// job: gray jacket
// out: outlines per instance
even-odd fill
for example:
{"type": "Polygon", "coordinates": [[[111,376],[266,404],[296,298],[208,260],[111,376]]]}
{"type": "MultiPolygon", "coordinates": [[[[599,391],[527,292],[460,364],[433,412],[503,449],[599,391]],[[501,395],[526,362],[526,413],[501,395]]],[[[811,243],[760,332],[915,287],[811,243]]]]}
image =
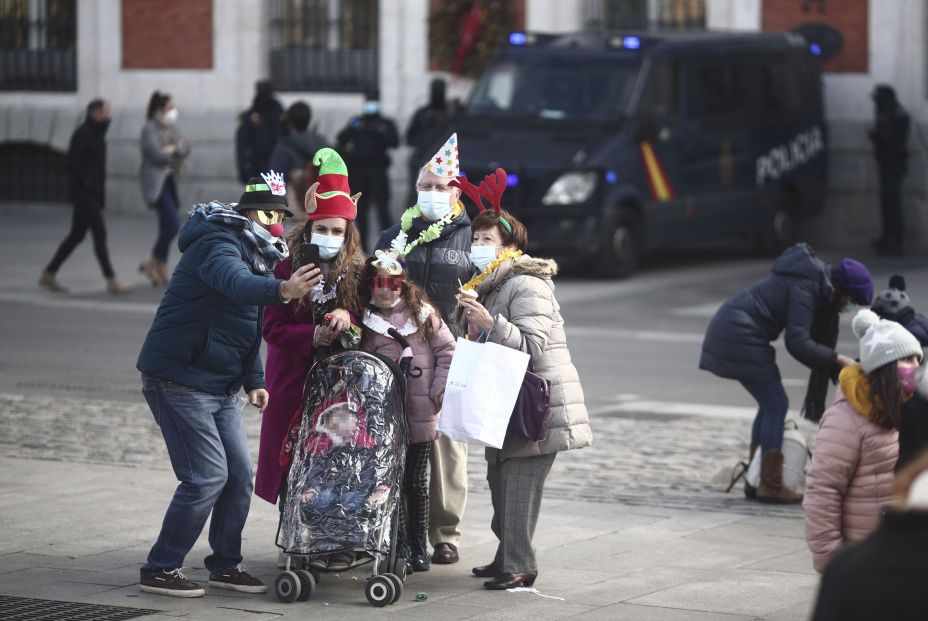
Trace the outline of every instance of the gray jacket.
{"type": "MultiPolygon", "coordinates": [[[[554,293],[552,278],[558,271],[554,261],[522,255],[515,263],[502,263],[493,279],[485,281],[477,288],[480,301],[496,319],[487,340],[531,354],[533,371],[548,380],[550,387],[550,406],[548,418],[548,437],[542,442],[535,442],[516,436],[508,435],[501,450],[486,448],[487,461],[517,457],[528,457],[589,446],[592,442],[592,435],[580,380],[569,354],[563,320],[554,293]]],[[[461,334],[466,334],[466,321],[459,307],[454,316],[461,334]]]]}
{"type": "Polygon", "coordinates": [[[190,152],[189,144],[184,140],[173,126],[162,125],[155,119],[149,119],[143,126],[140,139],[142,160],[140,172],[140,181],[143,198],[149,205],[153,205],[157,200],[168,175],[175,173],[190,152]],[[163,154],[163,147],[174,144],[178,149],[171,155],[163,154]]]}

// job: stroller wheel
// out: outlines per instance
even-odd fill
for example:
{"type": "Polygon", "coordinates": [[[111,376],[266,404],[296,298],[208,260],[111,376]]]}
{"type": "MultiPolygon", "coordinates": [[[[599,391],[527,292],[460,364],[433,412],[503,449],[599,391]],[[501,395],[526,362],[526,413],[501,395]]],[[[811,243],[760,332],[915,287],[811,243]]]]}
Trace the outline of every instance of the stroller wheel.
{"type": "Polygon", "coordinates": [[[297,598],[300,601],[306,601],[313,597],[316,589],[316,581],[310,570],[302,569],[296,572],[299,580],[300,586],[299,594],[297,598]]]}
{"type": "Polygon", "coordinates": [[[408,563],[407,558],[397,557],[393,563],[389,565],[388,569],[389,573],[396,575],[401,581],[405,581],[408,571],[408,563]]]}
{"type": "Polygon", "coordinates": [[[280,601],[287,603],[291,603],[296,600],[300,593],[300,580],[295,572],[290,571],[280,572],[275,581],[275,592],[280,601]]]}
{"type": "Polygon", "coordinates": [[[395,592],[393,599],[390,603],[396,603],[401,598],[403,591],[403,581],[396,575],[392,573],[387,573],[382,576],[390,580],[393,584],[395,592]]]}
{"type": "Polygon", "coordinates": [[[366,586],[366,596],[369,602],[376,607],[383,607],[393,602],[396,591],[393,583],[390,579],[383,575],[378,575],[369,579],[366,586]]]}

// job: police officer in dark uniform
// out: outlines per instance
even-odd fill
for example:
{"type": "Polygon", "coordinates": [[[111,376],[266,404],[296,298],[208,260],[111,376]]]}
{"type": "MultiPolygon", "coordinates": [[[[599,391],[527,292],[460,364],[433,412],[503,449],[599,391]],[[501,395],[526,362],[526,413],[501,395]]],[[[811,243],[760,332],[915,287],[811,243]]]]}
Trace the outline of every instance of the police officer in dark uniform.
{"type": "Polygon", "coordinates": [[[362,115],[353,117],[345,128],[337,134],[338,151],[342,153],[351,172],[351,188],[361,193],[356,220],[356,224],[361,234],[363,245],[367,239],[367,215],[371,200],[376,204],[381,227],[386,227],[390,223],[389,204],[390,190],[388,176],[390,161],[387,151],[399,147],[399,135],[394,121],[380,115],[379,93],[375,88],[367,91],[362,115]]]}
{"type": "MultiPolygon", "coordinates": [[[[429,102],[417,110],[412,117],[405,136],[406,142],[413,149],[408,161],[409,176],[410,180],[416,179],[420,168],[431,152],[427,152],[428,148],[434,148],[437,138],[445,132],[451,118],[453,108],[446,98],[446,81],[440,78],[436,78],[431,81],[429,102]]],[[[417,193],[414,185],[410,183],[410,189],[406,202],[406,206],[415,205],[417,198],[417,193]]]]}
{"type": "Polygon", "coordinates": [[[908,113],[898,102],[893,87],[886,85],[878,85],[872,95],[874,101],[876,118],[874,127],[869,131],[869,137],[874,146],[874,152],[878,167],[880,188],[880,201],[883,227],[881,237],[871,242],[879,254],[898,255],[902,253],[902,245],[904,225],[902,201],[902,183],[907,170],[907,143],[910,121],[908,113]]]}

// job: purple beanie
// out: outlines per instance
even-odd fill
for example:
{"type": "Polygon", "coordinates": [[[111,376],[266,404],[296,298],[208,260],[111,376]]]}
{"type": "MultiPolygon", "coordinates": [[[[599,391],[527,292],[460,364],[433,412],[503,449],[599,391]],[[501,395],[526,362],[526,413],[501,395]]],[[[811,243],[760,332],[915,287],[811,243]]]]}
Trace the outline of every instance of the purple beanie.
{"type": "Polygon", "coordinates": [[[873,295],[873,283],[871,275],[867,268],[861,263],[853,259],[845,258],[832,270],[832,278],[842,291],[847,294],[856,305],[870,306],[873,295]]]}

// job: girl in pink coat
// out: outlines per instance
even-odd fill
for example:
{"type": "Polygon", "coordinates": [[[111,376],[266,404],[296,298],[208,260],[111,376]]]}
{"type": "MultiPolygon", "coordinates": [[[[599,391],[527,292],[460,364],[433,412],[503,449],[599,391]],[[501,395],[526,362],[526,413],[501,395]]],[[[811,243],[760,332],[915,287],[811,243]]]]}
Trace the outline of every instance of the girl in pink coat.
{"type": "Polygon", "coordinates": [[[860,310],[853,320],[853,330],[860,340],[860,363],[844,367],[839,376],[839,387],[833,404],[823,415],[816,440],[814,457],[807,479],[804,502],[806,537],[816,571],[822,572],[832,556],[843,543],[860,540],[876,529],[883,509],[893,501],[894,468],[898,454],[898,430],[902,406],[915,392],[915,374],[922,356],[922,348],[917,339],[898,323],[880,319],[873,311],[860,310]]]}
{"type": "Polygon", "coordinates": [[[431,563],[427,548],[429,504],[428,467],[432,442],[437,436],[437,423],[448,373],[455,345],[454,338],[438,312],[428,302],[425,293],[408,278],[396,255],[390,251],[377,251],[377,259],[368,259],[361,285],[360,299],[366,308],[363,315],[361,348],[399,362],[403,347],[387,333],[392,327],[408,340],[412,353],[411,373],[407,383],[406,406],[409,443],[406,456],[404,480],[404,495],[406,499],[406,537],[411,549],[410,564],[414,571],[427,571],[431,563]]]}

